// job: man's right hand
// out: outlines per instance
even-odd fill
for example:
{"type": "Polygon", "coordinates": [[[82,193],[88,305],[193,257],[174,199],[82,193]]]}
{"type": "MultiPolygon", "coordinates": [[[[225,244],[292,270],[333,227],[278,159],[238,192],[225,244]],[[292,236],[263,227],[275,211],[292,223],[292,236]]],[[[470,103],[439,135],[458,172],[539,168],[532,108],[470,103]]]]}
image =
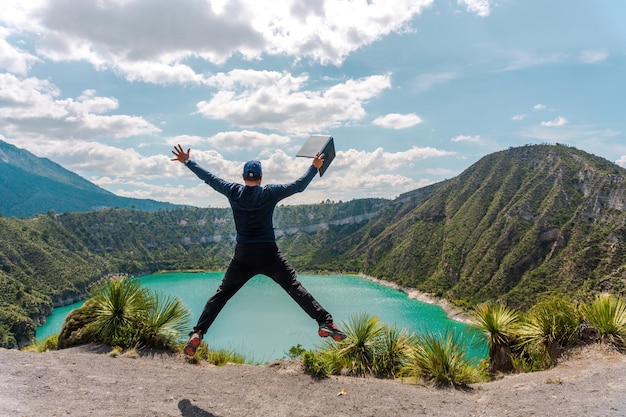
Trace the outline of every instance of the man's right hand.
{"type": "Polygon", "coordinates": [[[182,163],[185,163],[190,157],[190,148],[185,152],[184,153],[183,149],[180,144],[176,146],[174,146],[174,150],[171,152],[174,154],[175,158],[170,159],[173,161],[178,161],[182,163]]]}

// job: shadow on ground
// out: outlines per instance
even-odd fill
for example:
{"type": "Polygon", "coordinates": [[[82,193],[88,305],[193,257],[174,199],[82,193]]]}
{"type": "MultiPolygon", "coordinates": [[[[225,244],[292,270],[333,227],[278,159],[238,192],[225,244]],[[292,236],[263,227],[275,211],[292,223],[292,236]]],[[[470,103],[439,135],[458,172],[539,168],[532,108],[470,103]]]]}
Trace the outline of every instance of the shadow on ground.
{"type": "Polygon", "coordinates": [[[220,417],[212,413],[204,410],[192,404],[190,400],[186,399],[182,399],[178,404],[178,408],[180,409],[182,417],[220,417]]]}

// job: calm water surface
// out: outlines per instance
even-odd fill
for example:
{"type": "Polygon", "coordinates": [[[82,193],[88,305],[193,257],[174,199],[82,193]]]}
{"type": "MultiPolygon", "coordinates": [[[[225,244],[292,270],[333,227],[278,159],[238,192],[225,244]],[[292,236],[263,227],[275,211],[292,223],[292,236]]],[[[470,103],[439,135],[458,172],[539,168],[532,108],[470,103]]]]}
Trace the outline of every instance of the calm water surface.
{"type": "MultiPolygon", "coordinates": [[[[249,361],[264,362],[285,357],[290,348],[299,344],[308,350],[321,346],[322,339],[317,336],[317,326],[283,290],[269,278],[259,275],[248,282],[226,305],[204,338],[212,349],[228,349],[243,354],[249,361]]],[[[469,352],[475,358],[486,356],[486,347],[475,347],[472,340],[481,338],[475,333],[470,332],[466,325],[448,319],[445,312],[439,307],[411,299],[404,292],[378,284],[356,276],[316,275],[299,275],[300,281],[333,316],[336,323],[348,322],[355,314],[366,313],[376,316],[386,324],[408,329],[412,332],[441,331],[451,327],[467,333],[464,339],[469,352]]],[[[213,295],[223,276],[223,272],[171,273],[150,275],[138,278],[146,287],[158,292],[178,297],[191,311],[193,325],[197,320],[208,298],[213,295]]],[[[83,303],[79,303],[56,309],[45,325],[37,328],[37,336],[39,340],[59,332],[68,313],[83,303]]]]}

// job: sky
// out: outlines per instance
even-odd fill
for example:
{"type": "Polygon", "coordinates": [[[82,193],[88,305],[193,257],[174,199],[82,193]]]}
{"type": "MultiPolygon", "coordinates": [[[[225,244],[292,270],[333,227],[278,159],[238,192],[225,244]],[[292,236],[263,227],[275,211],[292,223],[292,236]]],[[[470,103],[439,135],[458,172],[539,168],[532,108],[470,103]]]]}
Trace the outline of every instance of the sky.
{"type": "Polygon", "coordinates": [[[205,207],[226,207],[227,201],[179,163],[171,161],[173,145],[180,144],[202,166],[225,180],[241,182],[242,165],[251,158],[263,162],[263,183],[288,183],[302,176],[312,160],[294,156],[311,134],[332,135],[337,155],[324,177],[316,177],[305,191],[282,201],[286,204],[304,204],[372,197],[388,198],[456,176],[488,154],[527,144],[558,143],[575,147],[626,167],[626,6],[625,0],[236,0],[3,0],[0,16],[0,139],[53,161],[117,195],[205,207]]]}

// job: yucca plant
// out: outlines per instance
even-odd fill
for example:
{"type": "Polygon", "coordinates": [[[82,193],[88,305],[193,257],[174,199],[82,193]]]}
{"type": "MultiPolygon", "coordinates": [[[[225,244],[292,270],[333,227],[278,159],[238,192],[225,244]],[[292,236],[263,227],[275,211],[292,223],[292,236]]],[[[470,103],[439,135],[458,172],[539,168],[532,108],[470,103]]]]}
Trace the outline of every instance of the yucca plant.
{"type": "Polygon", "coordinates": [[[403,371],[406,376],[424,380],[438,386],[464,386],[479,380],[479,372],[468,359],[463,345],[457,332],[453,329],[447,329],[445,333],[439,333],[427,332],[417,337],[416,343],[412,348],[409,360],[403,371]]]}
{"type": "Polygon", "coordinates": [[[581,307],[582,316],[585,321],[596,328],[603,340],[613,344],[620,348],[626,348],[626,300],[613,294],[604,294],[596,297],[595,299],[581,307]]]}
{"type": "Polygon", "coordinates": [[[96,340],[111,345],[131,346],[140,340],[141,333],[141,323],[146,321],[147,311],[153,307],[153,302],[147,290],[141,287],[139,281],[127,277],[110,279],[95,295],[91,306],[95,319],[89,326],[89,330],[96,340]]]}
{"type": "MultiPolygon", "coordinates": [[[[326,342],[326,350],[331,352],[335,350],[336,355],[330,355],[327,357],[333,357],[340,361],[342,367],[348,368],[349,372],[356,376],[375,375],[375,368],[376,356],[380,350],[381,340],[385,333],[385,326],[377,318],[366,313],[363,313],[352,316],[347,324],[343,324],[347,335],[346,339],[338,343],[326,342]]],[[[331,369],[338,369],[337,365],[330,364],[331,369]]]]}
{"type": "Polygon", "coordinates": [[[520,338],[520,345],[528,352],[533,350],[545,352],[548,356],[547,366],[554,364],[562,348],[570,346],[576,342],[580,320],[576,307],[573,303],[562,297],[554,296],[538,302],[531,308],[525,316],[518,330],[518,334],[520,338]]]}
{"type": "Polygon", "coordinates": [[[124,348],[141,346],[151,348],[161,348],[174,349],[178,346],[177,341],[179,334],[186,328],[189,318],[189,312],[179,299],[167,296],[163,297],[142,287],[139,281],[129,277],[114,277],[99,285],[94,290],[90,299],[81,307],[68,315],[59,339],[59,348],[67,347],[77,343],[97,342],[124,348]]]}
{"type": "Polygon", "coordinates": [[[513,369],[513,365],[510,347],[516,331],[519,319],[519,313],[513,309],[505,305],[495,302],[488,302],[476,306],[471,315],[471,325],[483,334],[489,348],[489,372],[492,373],[499,371],[504,372],[508,372],[513,369]]]}
{"type": "Polygon", "coordinates": [[[377,377],[389,377],[394,378],[398,376],[405,365],[415,338],[411,336],[406,329],[399,329],[395,326],[390,327],[385,327],[384,332],[380,340],[380,345],[374,361],[374,371],[377,377]]]}
{"type": "Polygon", "coordinates": [[[157,348],[172,348],[176,346],[177,340],[179,335],[184,332],[187,327],[190,317],[189,311],[179,299],[171,296],[162,296],[157,293],[150,294],[151,301],[148,305],[148,311],[146,312],[144,328],[142,334],[142,341],[145,345],[157,348]]]}

